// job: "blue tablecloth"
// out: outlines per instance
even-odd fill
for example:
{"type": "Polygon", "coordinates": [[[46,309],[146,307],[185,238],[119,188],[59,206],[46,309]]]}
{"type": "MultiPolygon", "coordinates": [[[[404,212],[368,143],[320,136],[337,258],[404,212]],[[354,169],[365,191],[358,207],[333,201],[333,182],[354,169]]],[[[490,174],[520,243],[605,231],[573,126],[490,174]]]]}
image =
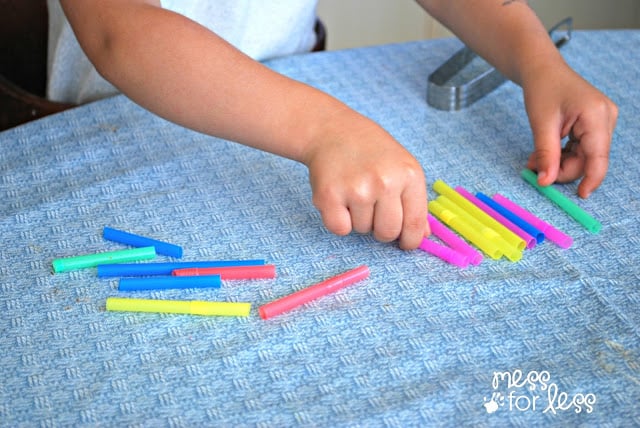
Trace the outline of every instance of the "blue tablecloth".
{"type": "Polygon", "coordinates": [[[368,426],[495,425],[620,426],[640,425],[640,266],[639,249],[640,115],[640,32],[634,31],[577,32],[562,52],[572,66],[619,104],[621,113],[611,152],[611,171],[600,189],[585,201],[575,197],[576,183],[558,187],[604,224],[600,234],[590,234],[518,177],[533,144],[519,88],[510,82],[466,110],[453,113],[434,110],[425,103],[427,76],[461,45],[450,39],[303,55],[269,62],[274,69],[327,91],[382,124],[421,161],[431,183],[437,179],[475,191],[505,194],[575,238],[573,247],[564,251],[548,241],[526,252],[521,262],[485,259],[480,266],[461,270],[421,251],[406,252],[365,235],[335,236],[326,231],[310,200],[307,170],[300,164],[242,146],[191,132],[159,119],[119,95],[0,133],[0,361],[0,426],[368,426]],[[252,302],[250,317],[230,318],[105,312],[106,297],[126,295],[117,291],[117,279],[98,279],[95,268],[52,275],[51,262],[56,258],[124,248],[101,237],[105,225],[183,245],[185,260],[261,258],[278,266],[276,280],[226,281],[221,289],[141,292],[136,297],[252,302]],[[257,306],[362,264],[371,266],[371,278],[266,322],[257,315],[257,306]]]}

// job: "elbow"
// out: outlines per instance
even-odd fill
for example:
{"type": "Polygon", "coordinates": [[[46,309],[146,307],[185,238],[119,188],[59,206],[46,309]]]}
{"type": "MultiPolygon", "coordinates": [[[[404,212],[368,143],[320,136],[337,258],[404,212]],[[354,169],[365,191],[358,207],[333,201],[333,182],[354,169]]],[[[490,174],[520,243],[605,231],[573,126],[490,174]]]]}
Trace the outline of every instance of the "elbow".
{"type": "Polygon", "coordinates": [[[102,31],[98,30],[90,33],[84,36],[77,37],[80,45],[85,54],[101,76],[108,80],[113,68],[116,63],[117,49],[117,43],[112,34],[108,31],[102,31]]]}
{"type": "Polygon", "coordinates": [[[127,46],[127,37],[126,18],[130,11],[124,11],[117,8],[110,8],[107,1],[103,6],[89,6],[85,4],[62,1],[61,5],[82,50],[101,76],[109,80],[109,76],[113,74],[120,62],[119,58],[123,58],[123,51],[127,46]]]}

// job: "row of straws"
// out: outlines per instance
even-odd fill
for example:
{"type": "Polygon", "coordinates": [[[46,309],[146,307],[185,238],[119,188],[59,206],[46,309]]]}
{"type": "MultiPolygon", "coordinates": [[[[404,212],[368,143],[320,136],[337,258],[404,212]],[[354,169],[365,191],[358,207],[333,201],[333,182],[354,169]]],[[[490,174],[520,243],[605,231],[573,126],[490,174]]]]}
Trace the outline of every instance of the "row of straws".
{"type": "MultiPolygon", "coordinates": [[[[520,260],[525,249],[530,249],[547,239],[565,249],[570,247],[573,242],[572,238],[503,195],[497,194],[491,197],[480,192],[473,194],[459,185],[454,189],[441,180],[436,180],[432,188],[440,195],[434,200],[429,202],[429,224],[433,235],[441,240],[445,245],[425,237],[420,245],[421,249],[459,267],[480,264],[483,258],[482,252],[494,260],[504,257],[513,262],[520,260]]],[[[600,223],[552,186],[540,186],[537,182],[537,176],[533,171],[526,169],[521,172],[522,178],[592,233],[598,233],[602,227],[600,223]]]]}

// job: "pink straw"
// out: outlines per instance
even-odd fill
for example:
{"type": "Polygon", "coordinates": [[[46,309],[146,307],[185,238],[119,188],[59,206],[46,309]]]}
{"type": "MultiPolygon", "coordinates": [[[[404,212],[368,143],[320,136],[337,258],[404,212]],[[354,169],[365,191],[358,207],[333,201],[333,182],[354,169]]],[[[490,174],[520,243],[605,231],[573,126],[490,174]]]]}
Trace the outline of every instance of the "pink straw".
{"type": "Polygon", "coordinates": [[[262,279],[266,278],[268,279],[275,278],[276,274],[274,265],[257,265],[253,266],[238,266],[216,267],[204,267],[173,269],[172,273],[173,276],[191,276],[214,275],[220,275],[222,280],[262,279]]]}
{"type": "Polygon", "coordinates": [[[276,300],[259,307],[259,315],[265,320],[273,317],[302,305],[310,301],[334,292],[354,283],[362,280],[368,277],[370,273],[369,268],[365,265],[356,268],[311,286],[298,291],[294,293],[276,300]]]}

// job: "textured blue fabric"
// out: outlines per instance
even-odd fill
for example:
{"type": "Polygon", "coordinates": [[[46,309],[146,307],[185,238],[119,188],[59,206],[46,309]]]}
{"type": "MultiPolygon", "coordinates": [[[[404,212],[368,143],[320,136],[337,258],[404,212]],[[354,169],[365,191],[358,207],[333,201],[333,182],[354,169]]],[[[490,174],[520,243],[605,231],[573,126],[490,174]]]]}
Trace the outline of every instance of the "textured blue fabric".
{"type": "Polygon", "coordinates": [[[571,235],[576,243],[566,251],[546,242],[528,251],[520,262],[486,260],[479,266],[461,270],[420,251],[406,252],[358,234],[340,238],[327,232],[311,202],[306,168],[291,161],[186,130],[154,117],[120,95],[0,133],[0,380],[0,426],[368,426],[623,426],[640,425],[640,274],[639,131],[640,31],[577,32],[562,52],[570,64],[619,104],[621,113],[614,140],[610,172],[602,186],[589,200],[577,200],[573,183],[559,188],[604,224],[601,233],[593,236],[518,178],[532,145],[520,89],[510,82],[466,110],[454,113],[431,110],[425,101],[427,75],[461,46],[451,39],[298,56],[270,62],[270,67],[330,92],[383,125],[422,162],[429,178],[491,194],[499,191],[571,235]],[[119,295],[116,279],[97,279],[95,269],[52,275],[50,262],[55,258],[123,248],[100,237],[105,225],[184,246],[184,260],[262,258],[277,265],[277,279],[228,282],[220,289],[141,292],[136,297],[246,301],[255,304],[248,319],[105,312],[105,298],[119,295]],[[371,278],[269,321],[259,319],[256,306],[362,264],[371,266],[371,278]],[[553,394],[594,396],[597,402],[564,410],[546,408],[553,394]],[[509,385],[493,372],[518,373],[549,375],[546,379],[509,385]]]}

